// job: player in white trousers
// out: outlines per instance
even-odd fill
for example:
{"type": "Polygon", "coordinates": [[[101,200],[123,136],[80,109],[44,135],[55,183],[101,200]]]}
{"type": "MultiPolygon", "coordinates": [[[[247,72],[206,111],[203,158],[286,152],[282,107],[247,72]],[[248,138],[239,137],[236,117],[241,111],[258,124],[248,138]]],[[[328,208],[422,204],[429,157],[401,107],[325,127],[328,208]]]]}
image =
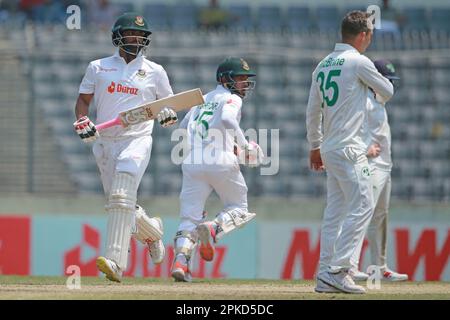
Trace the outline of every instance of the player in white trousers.
{"type": "MultiPolygon", "coordinates": [[[[137,205],[137,190],[150,159],[152,139],[153,120],[125,128],[118,126],[103,130],[99,136],[94,124],[88,117],[90,102],[97,109],[97,122],[104,122],[115,118],[120,112],[173,94],[167,75],[163,67],[146,59],[144,53],[150,42],[151,31],[147,22],[143,17],[135,13],[125,13],[117,19],[112,29],[112,44],[118,48],[113,56],[90,62],[80,86],[78,98],[75,109],[77,120],[74,125],[76,131],[84,142],[94,141],[93,152],[99,169],[104,190],[107,200],[106,210],[108,214],[108,220],[105,256],[97,258],[97,267],[109,280],[120,282],[128,261],[129,242],[132,235],[139,241],[148,246],[152,261],[156,264],[161,263],[164,257],[165,250],[162,242],[163,226],[160,218],[150,218],[141,207],[137,205]]],[[[176,112],[169,108],[165,108],[158,115],[158,119],[164,127],[177,122],[176,112]]]]}
{"type": "Polygon", "coordinates": [[[365,293],[365,289],[355,284],[348,272],[351,267],[351,258],[360,240],[363,236],[373,212],[373,200],[369,166],[366,154],[366,146],[363,140],[363,125],[365,117],[368,87],[372,88],[386,102],[393,94],[393,85],[377,71],[373,63],[362,54],[370,44],[373,30],[372,24],[367,13],[354,10],[345,16],[341,24],[342,43],[337,43],[334,51],[323,59],[313,72],[312,81],[306,116],[307,128],[307,138],[310,144],[310,165],[313,170],[327,170],[327,204],[324,214],[321,228],[320,257],[316,291],[321,292],[365,293]]]}
{"type": "Polygon", "coordinates": [[[192,281],[191,269],[193,256],[198,240],[200,244],[199,250],[202,258],[207,261],[214,260],[214,244],[225,235],[237,228],[243,226],[256,216],[248,211],[247,198],[247,186],[240,170],[238,158],[234,151],[235,142],[241,151],[239,156],[249,158],[250,164],[255,166],[261,163],[263,154],[260,148],[255,142],[247,141],[239,125],[243,98],[253,89],[255,82],[248,79],[256,75],[250,68],[245,60],[238,58],[228,58],[219,65],[216,76],[218,84],[216,89],[205,95],[205,104],[192,108],[180,124],[181,128],[187,128],[188,153],[182,164],[183,178],[180,199],[180,224],[174,240],[175,244],[175,257],[172,268],[172,277],[177,281],[192,281]],[[218,194],[224,206],[222,211],[218,213],[213,221],[205,221],[206,217],[204,209],[206,201],[213,190],[218,194]]]}
{"type": "MultiPolygon", "coordinates": [[[[369,242],[371,265],[377,266],[380,270],[381,279],[388,281],[407,281],[408,275],[396,272],[388,268],[386,259],[387,249],[387,228],[388,216],[391,188],[391,170],[392,166],[391,151],[391,133],[386,110],[384,104],[378,101],[374,92],[370,90],[368,95],[367,104],[367,139],[366,143],[368,147],[367,155],[371,169],[371,177],[373,188],[374,205],[375,204],[373,216],[367,230],[367,235],[369,242]]],[[[373,63],[378,71],[384,76],[392,82],[399,79],[395,72],[395,67],[389,60],[378,60],[373,63]]],[[[365,273],[358,270],[359,262],[363,242],[362,238],[360,243],[352,258],[352,268],[350,272],[354,280],[361,281],[367,280],[369,276],[365,273]]]]}

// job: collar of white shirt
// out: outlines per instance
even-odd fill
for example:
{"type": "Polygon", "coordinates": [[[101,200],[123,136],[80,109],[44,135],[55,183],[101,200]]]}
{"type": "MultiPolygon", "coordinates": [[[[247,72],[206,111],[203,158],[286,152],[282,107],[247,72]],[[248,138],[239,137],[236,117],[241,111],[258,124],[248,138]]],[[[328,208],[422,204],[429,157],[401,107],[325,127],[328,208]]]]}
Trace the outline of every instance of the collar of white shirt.
{"type": "MultiPolygon", "coordinates": [[[[121,49],[117,48],[114,53],[113,57],[120,59],[125,63],[126,63],[125,59],[124,58],[120,56],[119,50],[121,49]]],[[[136,60],[138,60],[146,57],[142,54],[142,50],[141,52],[139,52],[135,59],[130,62],[131,63],[135,61],[136,60]]]]}
{"type": "Polygon", "coordinates": [[[222,86],[224,85],[218,84],[216,88],[216,90],[218,90],[224,92],[230,92],[229,89],[225,88],[225,87],[222,86]]]}
{"type": "Polygon", "coordinates": [[[334,51],[346,51],[348,50],[358,52],[354,47],[349,44],[343,43],[337,43],[336,42],[334,51]]]}

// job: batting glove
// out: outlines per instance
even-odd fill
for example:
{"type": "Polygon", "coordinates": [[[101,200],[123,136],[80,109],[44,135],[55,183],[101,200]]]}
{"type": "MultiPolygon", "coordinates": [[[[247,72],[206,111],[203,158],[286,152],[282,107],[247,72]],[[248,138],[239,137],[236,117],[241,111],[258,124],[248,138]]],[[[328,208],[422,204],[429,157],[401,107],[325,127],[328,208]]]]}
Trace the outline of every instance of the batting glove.
{"type": "Polygon", "coordinates": [[[265,157],[263,151],[259,145],[255,142],[254,141],[250,141],[248,145],[241,151],[238,157],[240,163],[245,165],[249,167],[257,167],[261,165],[264,160],[265,157]]]}
{"type": "Polygon", "coordinates": [[[178,120],[176,112],[172,109],[167,107],[165,107],[158,113],[157,118],[162,127],[167,127],[172,125],[176,123],[178,120]]]}
{"type": "Polygon", "coordinates": [[[88,143],[94,141],[98,136],[99,138],[99,134],[93,122],[86,116],[79,118],[73,125],[75,130],[82,140],[83,142],[88,143]]]}

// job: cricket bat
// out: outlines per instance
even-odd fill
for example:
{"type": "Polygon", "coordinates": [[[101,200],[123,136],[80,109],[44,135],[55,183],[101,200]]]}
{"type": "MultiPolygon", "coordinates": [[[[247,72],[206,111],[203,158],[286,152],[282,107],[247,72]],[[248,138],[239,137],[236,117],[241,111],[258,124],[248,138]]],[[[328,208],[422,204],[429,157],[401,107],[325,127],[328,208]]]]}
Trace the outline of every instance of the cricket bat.
{"type": "Polygon", "coordinates": [[[184,91],[177,94],[142,105],[122,112],[115,119],[96,125],[97,130],[105,129],[110,127],[120,125],[125,128],[131,125],[140,123],[146,121],[155,119],[160,111],[165,107],[170,107],[176,112],[193,107],[194,106],[200,105],[205,103],[202,92],[199,88],[184,91]]]}

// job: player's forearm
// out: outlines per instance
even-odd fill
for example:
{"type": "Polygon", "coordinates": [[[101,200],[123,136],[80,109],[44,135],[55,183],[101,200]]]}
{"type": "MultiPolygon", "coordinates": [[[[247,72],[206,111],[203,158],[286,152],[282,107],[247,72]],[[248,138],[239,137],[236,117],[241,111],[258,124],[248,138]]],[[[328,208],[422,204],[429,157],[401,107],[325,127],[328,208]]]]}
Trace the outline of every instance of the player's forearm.
{"type": "Polygon", "coordinates": [[[322,143],[323,137],[321,126],[322,118],[321,106],[321,102],[317,95],[316,89],[313,84],[310,91],[306,114],[307,141],[309,142],[311,150],[320,148],[322,143]]]}
{"type": "Polygon", "coordinates": [[[310,120],[307,124],[307,139],[310,145],[310,149],[312,150],[320,148],[321,145],[323,140],[323,135],[321,129],[320,120],[318,124],[316,121],[312,121],[310,120]]]}
{"type": "Polygon", "coordinates": [[[75,113],[76,119],[78,119],[84,116],[88,116],[89,110],[89,106],[83,103],[78,104],[78,102],[75,108],[75,113]]]}
{"type": "Polygon", "coordinates": [[[392,97],[394,93],[394,89],[392,83],[390,83],[386,78],[386,81],[382,82],[380,82],[378,88],[373,88],[376,94],[376,100],[381,103],[383,104],[387,102],[392,97]]]}
{"type": "Polygon", "coordinates": [[[75,108],[75,113],[76,119],[79,119],[84,116],[88,116],[89,110],[89,105],[91,97],[87,97],[80,94],[77,100],[75,108]]]}
{"type": "Polygon", "coordinates": [[[369,87],[375,92],[382,102],[386,102],[392,97],[394,93],[394,89],[392,83],[386,78],[379,73],[371,61],[367,58],[363,58],[358,66],[358,75],[361,80],[369,87]]]}
{"type": "Polygon", "coordinates": [[[376,94],[375,96],[375,100],[383,107],[387,106],[386,105],[386,103],[392,96],[387,97],[385,96],[379,95],[381,94],[376,94]]]}
{"type": "Polygon", "coordinates": [[[225,128],[232,131],[236,138],[237,143],[239,147],[244,148],[248,145],[248,142],[242,130],[239,125],[238,121],[233,116],[223,112],[222,117],[222,122],[225,128]]]}

